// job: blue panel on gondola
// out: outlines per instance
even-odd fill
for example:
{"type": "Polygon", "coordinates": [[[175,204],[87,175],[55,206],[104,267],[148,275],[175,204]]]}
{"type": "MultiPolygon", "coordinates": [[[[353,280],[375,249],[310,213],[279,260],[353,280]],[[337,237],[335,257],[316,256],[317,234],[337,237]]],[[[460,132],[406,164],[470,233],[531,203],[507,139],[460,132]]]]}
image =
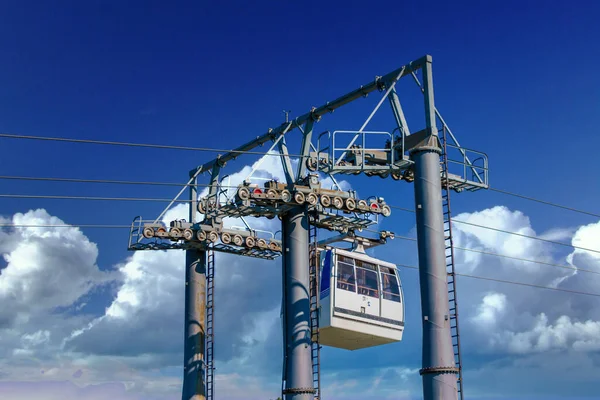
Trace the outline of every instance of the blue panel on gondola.
{"type": "Polygon", "coordinates": [[[322,269],[321,283],[320,298],[322,299],[326,297],[330,294],[330,281],[332,262],[332,251],[328,249],[325,253],[324,261],[322,269]]]}

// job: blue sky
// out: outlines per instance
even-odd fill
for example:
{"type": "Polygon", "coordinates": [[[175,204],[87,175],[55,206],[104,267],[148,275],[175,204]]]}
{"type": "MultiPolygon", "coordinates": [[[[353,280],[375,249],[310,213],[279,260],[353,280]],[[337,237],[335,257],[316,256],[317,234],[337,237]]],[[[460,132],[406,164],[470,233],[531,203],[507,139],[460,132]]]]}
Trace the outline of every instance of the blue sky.
{"type": "MultiPolygon", "coordinates": [[[[590,1],[568,3],[497,1],[431,2],[314,2],[298,5],[264,2],[197,3],[181,1],[171,5],[156,1],[39,2],[13,1],[0,5],[0,44],[4,60],[0,65],[0,131],[20,134],[220,148],[231,148],[282,123],[284,108],[294,117],[425,54],[432,54],[436,104],[463,145],[489,154],[491,186],[587,210],[597,210],[600,188],[595,177],[598,136],[593,133],[600,104],[599,49],[594,43],[600,34],[596,19],[600,6],[590,1]]],[[[172,266],[173,274],[161,275],[159,259],[128,259],[126,230],[82,229],[83,235],[54,232],[58,242],[35,242],[37,254],[46,255],[19,267],[19,246],[29,235],[4,229],[1,253],[10,259],[0,266],[19,272],[28,266],[48,269],[49,282],[60,286],[58,269],[70,264],[80,277],[72,294],[55,297],[56,318],[40,318],[38,308],[19,302],[19,317],[6,316],[11,332],[0,345],[8,360],[0,368],[0,391],[12,385],[25,391],[49,380],[2,373],[10,369],[27,374],[26,363],[13,350],[25,342],[40,345],[51,368],[67,352],[75,352],[74,365],[86,364],[85,383],[136,382],[131,388],[96,387],[126,399],[148,393],[154,374],[163,378],[157,399],[176,398],[179,375],[181,313],[174,310],[164,320],[173,324],[155,337],[148,333],[136,348],[110,341],[94,345],[94,339],[108,335],[123,339],[140,332],[105,318],[105,308],[140,317],[139,326],[166,310],[128,300],[126,294],[156,293],[135,278],[134,265],[152,277],[166,304],[181,305],[166,288],[178,289],[177,256],[161,261],[172,266]],[[57,350],[53,345],[90,323],[95,327],[76,337],[73,348],[57,350]],[[82,252],[67,258],[57,256],[71,241],[82,252]],[[114,361],[124,364],[130,375],[110,375],[114,361]],[[149,355],[157,342],[170,344],[149,355]],[[158,370],[152,372],[145,357],[150,357],[158,370]],[[105,285],[111,272],[120,277],[105,285]]],[[[570,295],[463,280],[466,335],[465,392],[508,399],[538,395],[594,396],[593,374],[581,376],[548,366],[554,356],[599,372],[598,350],[575,351],[576,343],[595,330],[594,298],[574,299],[570,295]],[[556,339],[563,327],[577,327],[562,336],[573,338],[542,352],[517,350],[510,340],[546,330],[556,339]],[[499,376],[515,384],[495,384],[495,367],[499,376]],[[501,331],[494,345],[482,338],[501,331]],[[557,322],[564,314],[572,317],[572,325],[557,322]]],[[[0,175],[185,182],[189,168],[211,159],[210,153],[128,148],[4,139],[0,139],[0,175]]],[[[255,308],[237,317],[219,316],[224,338],[216,343],[226,377],[259,367],[265,372],[247,385],[270,388],[278,376],[279,358],[257,357],[253,365],[238,355],[256,356],[252,351],[280,351],[273,310],[278,310],[278,296],[261,294],[261,286],[278,280],[277,262],[249,275],[262,282],[241,289],[233,277],[250,273],[232,261],[232,271],[222,270],[222,309],[234,311],[240,305],[223,293],[243,293],[255,308]],[[233,334],[230,345],[224,328],[247,327],[255,341],[233,334]]],[[[324,351],[324,384],[344,390],[343,382],[366,386],[381,381],[368,396],[387,396],[391,380],[410,396],[419,397],[420,330],[416,271],[402,271],[407,299],[407,331],[403,343],[352,353],[330,350],[324,351]],[[358,373],[355,366],[364,364],[369,373],[358,373]]],[[[465,220],[538,234],[554,231],[562,241],[593,242],[594,230],[581,227],[600,222],[590,217],[488,191],[453,196],[453,211],[465,220]]],[[[42,221],[52,215],[72,224],[128,224],[136,214],[154,218],[166,204],[0,198],[0,215],[7,218],[43,207],[42,221]]],[[[0,180],[1,193],[171,198],[179,188],[0,180]]],[[[459,241],[465,246],[565,263],[572,250],[490,235],[461,226],[459,241]]],[[[535,283],[555,283],[556,276],[499,260],[463,258],[464,271],[535,283]]],[[[402,183],[349,177],[348,182],[363,195],[382,195],[392,204],[413,208],[412,186],[402,183]]],[[[375,95],[322,119],[317,130],[357,130],[379,98],[375,95]]],[[[399,241],[375,253],[398,263],[416,264],[414,244],[399,241]]],[[[400,234],[413,235],[414,215],[396,211],[382,226],[400,234]]],[[[411,116],[422,110],[417,88],[400,84],[401,98],[411,116]]],[[[369,127],[390,131],[393,121],[386,108],[369,127]]],[[[592,256],[576,253],[570,259],[600,271],[600,262],[592,256]]],[[[229,164],[228,172],[235,173],[258,159],[252,155],[229,164]]],[[[579,278],[568,286],[599,292],[600,287],[579,278]]],[[[234,400],[238,388],[217,389],[234,400]]],[[[412,131],[421,129],[422,120],[408,121],[412,131]]]]}

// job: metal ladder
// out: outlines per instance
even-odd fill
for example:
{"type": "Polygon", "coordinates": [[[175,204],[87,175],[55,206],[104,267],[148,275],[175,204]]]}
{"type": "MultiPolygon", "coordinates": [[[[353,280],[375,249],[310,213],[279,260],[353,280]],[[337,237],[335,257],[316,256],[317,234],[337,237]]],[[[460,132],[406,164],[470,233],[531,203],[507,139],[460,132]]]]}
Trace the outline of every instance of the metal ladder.
{"type": "Polygon", "coordinates": [[[451,212],[448,165],[446,128],[444,124],[442,131],[441,139],[442,145],[442,203],[444,222],[445,250],[447,277],[449,300],[450,325],[454,356],[455,366],[458,370],[457,386],[459,399],[463,400],[463,392],[462,363],[460,349],[460,340],[458,314],[458,306],[456,288],[456,280],[451,218],[451,212]]]}
{"type": "Polygon", "coordinates": [[[315,400],[321,400],[320,387],[320,351],[321,347],[319,341],[319,317],[320,311],[319,296],[320,292],[319,287],[319,277],[320,273],[319,262],[319,254],[317,244],[317,235],[318,229],[316,225],[317,212],[315,210],[313,222],[309,224],[309,265],[310,293],[309,297],[310,305],[311,341],[311,348],[312,370],[313,384],[315,391],[315,400]]]}
{"type": "Polygon", "coordinates": [[[205,363],[206,385],[206,400],[214,400],[214,324],[214,283],[215,273],[214,269],[215,263],[215,253],[211,246],[207,252],[207,266],[206,277],[207,281],[206,294],[206,355],[205,363]]]}

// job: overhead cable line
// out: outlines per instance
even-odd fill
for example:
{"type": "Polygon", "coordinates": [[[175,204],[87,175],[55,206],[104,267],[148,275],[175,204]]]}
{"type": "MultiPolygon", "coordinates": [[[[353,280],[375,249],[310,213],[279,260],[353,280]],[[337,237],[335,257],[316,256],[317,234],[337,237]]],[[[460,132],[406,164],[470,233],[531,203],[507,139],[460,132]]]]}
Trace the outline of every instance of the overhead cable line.
{"type": "Polygon", "coordinates": [[[567,265],[552,263],[536,260],[534,260],[502,254],[474,249],[469,248],[465,248],[457,246],[454,246],[455,249],[472,252],[488,255],[521,261],[533,263],[550,266],[577,271],[585,272],[600,275],[600,271],[596,271],[567,265]]]}
{"type": "MultiPolygon", "coordinates": [[[[18,198],[41,199],[85,200],[96,201],[136,201],[159,202],[165,202],[190,203],[191,200],[176,199],[178,200],[154,198],[111,197],[89,196],[76,196],[54,195],[36,195],[14,194],[0,194],[0,198],[18,198]]],[[[555,241],[543,238],[505,230],[488,226],[472,223],[455,219],[452,219],[453,222],[469,225],[482,228],[531,239],[581,250],[600,254],[600,250],[587,248],[563,242],[555,241]]],[[[400,209],[406,211],[415,212],[412,210],[396,206],[390,205],[391,208],[400,209]]]]}
{"type": "Polygon", "coordinates": [[[108,197],[86,196],[76,196],[54,195],[27,195],[17,194],[13,195],[9,194],[0,194],[0,198],[25,198],[48,199],[60,199],[83,200],[111,201],[138,201],[161,202],[169,202],[173,201],[183,203],[190,203],[192,200],[180,200],[152,198],[141,198],[119,197],[108,197]]]}
{"type": "MultiPolygon", "coordinates": [[[[521,282],[505,280],[468,274],[456,273],[456,275],[475,279],[491,281],[502,283],[518,285],[551,290],[562,292],[600,297],[600,294],[558,288],[521,282]]],[[[0,224],[0,227],[23,227],[27,228],[40,227],[77,227],[100,228],[130,228],[130,225],[112,225],[90,224],[69,225],[67,224],[33,224],[29,225],[25,224],[0,224]]],[[[419,267],[393,263],[400,267],[412,269],[417,269],[419,267]]],[[[543,264],[553,265],[554,264],[543,263],[538,261],[521,259],[524,261],[543,264]]],[[[599,272],[569,267],[569,269],[576,269],[583,272],[590,272],[597,273],[599,272]]],[[[408,237],[394,236],[397,238],[416,241],[416,239],[408,237]]],[[[513,257],[492,253],[486,253],[500,257],[515,258],[513,257]]],[[[462,250],[473,251],[477,251],[472,249],[461,248],[462,250]]]]}
{"type": "MultiPolygon", "coordinates": [[[[121,184],[128,185],[145,185],[168,186],[194,186],[194,184],[170,182],[140,181],[126,181],[120,180],[98,179],[63,178],[53,177],[39,177],[15,176],[1,175],[0,179],[13,180],[38,181],[66,182],[81,183],[121,184]]],[[[571,207],[549,202],[498,189],[488,188],[490,190],[522,198],[536,202],[564,209],[579,213],[588,215],[600,218],[600,214],[597,214],[583,210],[576,209],[571,207]]],[[[397,206],[390,206],[390,207],[404,211],[414,213],[413,209],[397,206]]],[[[230,186],[218,185],[223,188],[235,188],[239,186],[230,186]]],[[[196,186],[209,187],[211,184],[196,184],[196,186]]],[[[259,153],[264,155],[270,153],[259,153]]]]}
{"type": "Polygon", "coordinates": [[[600,214],[590,212],[574,208],[543,200],[538,199],[523,195],[503,190],[499,189],[491,188],[491,187],[486,190],[488,190],[524,199],[560,208],[571,211],[588,215],[600,218],[600,214]]]}
{"type": "MultiPolygon", "coordinates": [[[[563,242],[560,242],[542,238],[541,237],[533,236],[511,231],[505,230],[498,228],[478,224],[464,221],[452,218],[452,222],[468,225],[481,228],[495,231],[508,234],[522,237],[540,241],[549,243],[568,247],[591,252],[600,253],[600,250],[594,249],[586,248],[563,242]]],[[[413,213],[416,211],[410,209],[391,205],[388,205],[392,208],[413,213]]]]}
{"type": "MultiPolygon", "coordinates": [[[[198,147],[167,145],[152,144],[125,142],[93,140],[89,139],[79,139],[55,137],[36,136],[4,133],[0,133],[1,138],[23,139],[75,143],[119,146],[144,148],[167,149],[176,150],[197,151],[223,153],[237,153],[241,155],[244,154],[266,155],[280,157],[280,153],[268,153],[246,150],[237,150],[221,149],[198,147]]],[[[301,158],[305,156],[290,154],[289,157],[301,158]]]]}
{"type": "Polygon", "coordinates": [[[536,240],[549,243],[573,248],[593,252],[600,253],[600,250],[592,249],[573,245],[568,243],[555,241],[538,237],[505,230],[488,226],[481,225],[468,222],[464,221],[460,221],[455,219],[452,219],[453,222],[464,224],[486,229],[509,234],[522,237],[536,240]]]}
{"type": "MultiPolygon", "coordinates": [[[[180,187],[185,186],[189,186],[210,187],[210,184],[202,184],[166,182],[142,181],[129,181],[119,180],[97,179],[62,178],[46,177],[37,177],[15,176],[0,176],[0,179],[13,180],[38,181],[64,182],[81,183],[117,184],[130,185],[144,185],[167,186],[176,186],[180,187]]],[[[236,188],[239,186],[229,186],[219,185],[220,188],[236,188]]]]}
{"type": "MultiPolygon", "coordinates": [[[[550,266],[577,271],[595,274],[599,274],[600,276],[600,271],[591,270],[568,265],[553,263],[542,261],[512,256],[507,255],[503,254],[468,248],[458,246],[454,246],[454,249],[470,252],[478,253],[488,255],[520,261],[550,266]]],[[[394,238],[408,241],[417,242],[417,238],[408,237],[404,236],[394,235],[394,238]]],[[[380,233],[374,230],[368,229],[364,229],[364,230],[375,233],[380,233]]]]}
{"type": "MultiPolygon", "coordinates": [[[[572,290],[559,288],[548,286],[527,283],[515,281],[499,279],[468,274],[455,273],[455,275],[469,278],[483,280],[516,285],[550,290],[574,294],[586,295],[596,297],[600,297],[600,293],[595,293],[572,290]]],[[[415,266],[406,265],[402,264],[395,264],[399,267],[411,269],[420,269],[415,266]]]]}
{"type": "MultiPolygon", "coordinates": [[[[64,142],[94,144],[133,147],[139,147],[164,149],[225,153],[234,153],[245,154],[266,155],[280,157],[280,153],[269,153],[241,150],[240,151],[223,149],[184,146],[166,145],[139,143],[110,141],[106,141],[86,139],[79,139],[55,137],[50,137],[27,135],[4,133],[0,133],[0,137],[6,138],[64,142]]],[[[600,218],[600,214],[574,208],[543,200],[538,199],[504,190],[489,187],[488,190],[552,206],[559,208],[600,218]]],[[[302,158],[307,156],[290,154],[289,157],[302,158]]]]}
{"type": "Polygon", "coordinates": [[[132,225],[125,225],[93,224],[18,224],[4,223],[0,223],[0,227],[25,228],[66,228],[70,227],[81,228],[95,228],[118,229],[130,229],[132,225]]]}

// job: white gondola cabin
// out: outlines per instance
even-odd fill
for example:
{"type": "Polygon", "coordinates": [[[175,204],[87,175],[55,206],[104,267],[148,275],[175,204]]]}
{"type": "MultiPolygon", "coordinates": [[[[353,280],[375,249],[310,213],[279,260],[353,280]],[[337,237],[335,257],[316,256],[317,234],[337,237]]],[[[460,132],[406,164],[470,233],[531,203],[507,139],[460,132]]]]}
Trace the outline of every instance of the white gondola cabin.
{"type": "Polygon", "coordinates": [[[321,345],[353,350],[400,341],[404,330],[404,306],[401,282],[395,265],[371,257],[361,252],[327,247],[320,252],[321,271],[320,290],[320,303],[321,307],[319,337],[321,345]]]}

